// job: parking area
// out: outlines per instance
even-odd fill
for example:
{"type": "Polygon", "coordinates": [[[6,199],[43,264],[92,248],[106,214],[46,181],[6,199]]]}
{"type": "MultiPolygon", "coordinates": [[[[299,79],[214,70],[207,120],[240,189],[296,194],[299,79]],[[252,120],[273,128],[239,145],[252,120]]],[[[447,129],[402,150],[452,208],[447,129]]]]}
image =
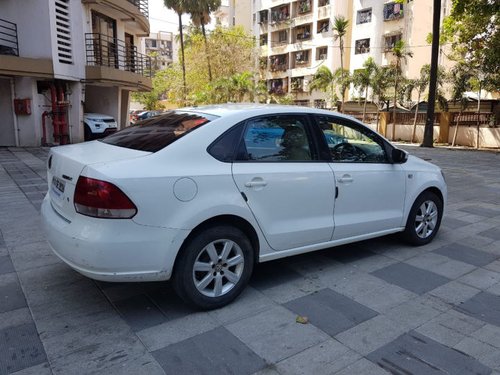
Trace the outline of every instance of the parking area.
{"type": "Polygon", "coordinates": [[[208,312],[194,312],[175,296],[168,283],[116,284],[92,281],[70,269],[51,253],[40,224],[40,205],[46,190],[45,162],[49,149],[0,148],[0,374],[73,374],[92,373],[121,374],[387,374],[500,374],[500,153],[401,146],[411,153],[427,159],[443,168],[449,188],[449,200],[440,232],[433,242],[423,247],[410,247],[391,236],[261,264],[256,269],[250,283],[239,299],[225,308],[208,312]]]}

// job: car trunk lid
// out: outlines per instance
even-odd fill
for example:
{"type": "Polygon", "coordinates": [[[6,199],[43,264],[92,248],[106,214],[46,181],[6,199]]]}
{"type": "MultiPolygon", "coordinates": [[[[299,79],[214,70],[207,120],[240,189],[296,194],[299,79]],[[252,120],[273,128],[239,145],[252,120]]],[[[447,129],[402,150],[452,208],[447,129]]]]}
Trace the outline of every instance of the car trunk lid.
{"type": "Polygon", "coordinates": [[[81,173],[85,167],[97,163],[106,163],[116,161],[141,157],[151,154],[150,152],[141,151],[115,146],[97,141],[52,148],[49,155],[47,169],[48,190],[52,206],[57,213],[70,222],[76,213],[73,202],[74,195],[76,184],[81,173]]]}

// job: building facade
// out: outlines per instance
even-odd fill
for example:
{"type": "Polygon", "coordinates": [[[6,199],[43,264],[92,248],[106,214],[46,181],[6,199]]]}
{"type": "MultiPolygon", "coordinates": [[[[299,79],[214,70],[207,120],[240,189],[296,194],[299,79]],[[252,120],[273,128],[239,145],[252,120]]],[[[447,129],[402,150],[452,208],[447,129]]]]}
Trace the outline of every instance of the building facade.
{"type": "Polygon", "coordinates": [[[89,112],[106,114],[114,117],[120,126],[128,125],[128,111],[130,91],[151,90],[150,59],[138,52],[139,37],[149,35],[148,0],[26,0],[21,2],[16,0],[3,0],[0,4],[0,31],[3,36],[0,40],[0,115],[3,120],[0,124],[0,146],[38,146],[42,144],[63,144],[83,141],[84,135],[83,114],[89,112]]]}
{"type": "Polygon", "coordinates": [[[165,69],[173,63],[174,59],[174,41],[173,32],[167,31],[159,31],[157,32],[151,32],[149,36],[141,39],[142,48],[141,49],[147,56],[151,57],[151,62],[153,70],[154,71],[165,69]]]}
{"type": "MultiPolygon", "coordinates": [[[[256,0],[254,14],[254,33],[259,40],[261,77],[266,81],[268,92],[272,95],[281,95],[292,94],[296,104],[309,106],[324,107],[326,97],[324,93],[315,91],[310,94],[308,84],[320,66],[327,66],[332,72],[340,67],[340,56],[339,41],[335,39],[332,29],[333,19],[338,16],[349,18],[352,11],[352,2],[347,0],[341,1],[317,0],[280,1],[272,0],[256,0]]],[[[347,48],[344,57],[344,67],[348,68],[350,55],[347,48]]],[[[346,46],[350,45],[351,36],[349,31],[344,40],[346,46]]]]}

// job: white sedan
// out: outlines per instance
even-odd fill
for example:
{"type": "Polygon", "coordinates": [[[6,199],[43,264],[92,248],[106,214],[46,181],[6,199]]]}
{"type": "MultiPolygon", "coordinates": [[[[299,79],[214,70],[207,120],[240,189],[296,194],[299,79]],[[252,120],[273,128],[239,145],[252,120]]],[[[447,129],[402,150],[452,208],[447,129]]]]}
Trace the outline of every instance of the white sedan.
{"type": "Polygon", "coordinates": [[[191,305],[204,309],[217,308],[227,304],[239,295],[249,280],[254,264],[398,232],[413,245],[425,245],[434,238],[439,228],[447,195],[447,188],[441,171],[438,167],[394,147],[388,141],[353,118],[332,112],[301,107],[243,104],[231,104],[175,110],[124,129],[101,140],[52,148],[48,160],[49,191],[42,205],[42,216],[49,243],[57,255],[73,269],[93,279],[108,281],[154,281],[171,279],[178,294],[191,305]]]}

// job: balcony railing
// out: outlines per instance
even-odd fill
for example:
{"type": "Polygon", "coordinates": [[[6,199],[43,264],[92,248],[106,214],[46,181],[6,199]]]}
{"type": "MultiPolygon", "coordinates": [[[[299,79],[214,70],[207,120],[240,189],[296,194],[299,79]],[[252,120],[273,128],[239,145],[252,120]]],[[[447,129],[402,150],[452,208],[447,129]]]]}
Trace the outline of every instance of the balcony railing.
{"type": "Polygon", "coordinates": [[[8,55],[19,56],[17,26],[16,24],[2,19],[0,19],[0,55],[8,55]]]}
{"type": "Polygon", "coordinates": [[[149,1],[147,0],[126,0],[130,3],[134,5],[139,8],[139,11],[147,18],[149,18],[149,1]]]}
{"type": "Polygon", "coordinates": [[[135,73],[151,78],[151,58],[138,52],[136,47],[117,39],[102,34],[92,33],[85,34],[86,46],[86,61],[88,66],[104,66],[135,73]]]}

